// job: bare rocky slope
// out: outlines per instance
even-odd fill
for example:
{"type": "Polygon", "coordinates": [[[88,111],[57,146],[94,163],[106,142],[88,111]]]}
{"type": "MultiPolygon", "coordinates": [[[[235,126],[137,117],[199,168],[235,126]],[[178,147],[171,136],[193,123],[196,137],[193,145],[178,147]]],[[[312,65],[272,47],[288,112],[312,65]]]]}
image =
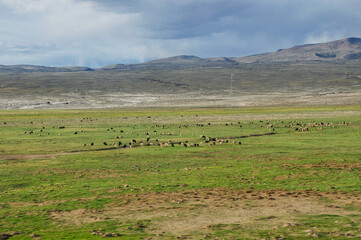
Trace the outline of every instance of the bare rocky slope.
{"type": "Polygon", "coordinates": [[[350,60],[361,59],[361,38],[347,38],[339,40],[325,43],[303,45],[297,46],[287,49],[280,49],[275,52],[261,54],[232,59],[240,63],[268,62],[274,62],[297,61],[319,61],[342,60],[350,60]]]}
{"type": "Polygon", "coordinates": [[[205,58],[200,58],[196,56],[188,56],[184,55],[155,60],[140,64],[120,64],[107,66],[101,69],[102,70],[146,69],[175,68],[200,67],[229,66],[233,66],[248,63],[276,63],[283,62],[306,61],[324,61],[347,60],[354,60],[361,59],[361,39],[352,37],[325,43],[311,44],[297,46],[287,49],[280,49],[276,52],[266,53],[243,57],[227,57],[205,58]]]}

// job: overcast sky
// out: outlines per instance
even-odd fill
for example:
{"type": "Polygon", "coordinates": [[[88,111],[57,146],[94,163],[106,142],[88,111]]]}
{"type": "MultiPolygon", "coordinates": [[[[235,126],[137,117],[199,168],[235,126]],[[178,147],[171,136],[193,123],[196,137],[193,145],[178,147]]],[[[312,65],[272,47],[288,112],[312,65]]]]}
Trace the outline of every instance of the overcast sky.
{"type": "Polygon", "coordinates": [[[178,55],[195,55],[201,57],[232,56],[236,57],[271,51],[296,45],[328,41],[349,37],[361,37],[361,0],[355,0],[0,0],[0,64],[7,65],[13,64],[62,65],[78,65],[96,67],[118,63],[137,63],[155,59],[178,55]]]}

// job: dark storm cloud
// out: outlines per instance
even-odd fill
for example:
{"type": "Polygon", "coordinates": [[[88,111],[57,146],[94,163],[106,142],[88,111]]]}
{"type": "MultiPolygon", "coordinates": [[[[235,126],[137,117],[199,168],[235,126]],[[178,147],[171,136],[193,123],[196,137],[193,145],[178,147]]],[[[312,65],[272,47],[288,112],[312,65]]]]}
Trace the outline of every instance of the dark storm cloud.
{"type": "Polygon", "coordinates": [[[286,48],[294,45],[334,40],[351,36],[361,37],[361,1],[353,0],[305,0],[301,1],[275,0],[163,0],[59,0],[0,0],[0,53],[5,53],[0,59],[0,64],[17,63],[30,63],[62,65],[76,64],[93,66],[124,62],[137,62],[180,54],[190,54],[202,57],[223,56],[241,56],[276,50],[280,48],[286,48]]]}

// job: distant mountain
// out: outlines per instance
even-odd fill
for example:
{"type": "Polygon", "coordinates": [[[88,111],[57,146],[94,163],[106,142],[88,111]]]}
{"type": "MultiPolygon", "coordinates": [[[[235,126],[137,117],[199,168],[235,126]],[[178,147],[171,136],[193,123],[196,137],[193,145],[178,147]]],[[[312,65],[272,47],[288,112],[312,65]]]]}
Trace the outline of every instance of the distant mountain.
{"type": "Polygon", "coordinates": [[[229,66],[232,65],[239,65],[238,62],[225,57],[209,58],[201,58],[196,56],[186,55],[181,55],[177,56],[154,60],[139,64],[118,64],[106,66],[98,70],[151,70],[172,69],[196,68],[203,67],[229,66]]]}
{"type": "Polygon", "coordinates": [[[280,49],[276,52],[266,53],[243,57],[241,57],[232,59],[240,63],[271,62],[301,61],[319,61],[342,60],[350,60],[361,59],[361,38],[348,38],[324,43],[314,44],[301,45],[297,46],[287,49],[280,49]]]}
{"type": "Polygon", "coordinates": [[[361,59],[361,39],[353,37],[325,43],[301,45],[286,49],[280,49],[275,52],[266,53],[243,57],[223,57],[205,58],[189,55],[183,55],[154,60],[138,64],[118,64],[110,65],[97,69],[93,69],[86,67],[68,66],[70,67],[53,67],[26,65],[16,65],[8,66],[0,65],[0,73],[15,73],[48,72],[73,72],[96,71],[136,71],[159,70],[170,70],[215,67],[232,67],[247,64],[258,63],[256,64],[269,63],[291,62],[300,61],[331,61],[340,60],[345,61],[361,59]]]}
{"type": "Polygon", "coordinates": [[[196,56],[182,55],[178,55],[180,56],[175,56],[161,59],[149,61],[145,63],[148,64],[156,64],[173,63],[171,64],[187,63],[196,64],[201,63],[207,61],[204,59],[200,58],[196,56]]]}
{"type": "Polygon", "coordinates": [[[231,66],[248,63],[260,63],[283,62],[306,61],[323,61],[346,60],[350,60],[361,59],[361,38],[347,38],[339,40],[325,43],[313,44],[309,44],[297,46],[287,49],[280,49],[276,52],[266,53],[243,57],[228,57],[202,58],[195,56],[184,55],[176,56],[150,61],[140,64],[120,64],[107,66],[100,69],[101,70],[152,70],[168,68],[169,69],[176,69],[202,67],[231,66]]]}
{"type": "Polygon", "coordinates": [[[28,65],[0,65],[0,72],[13,73],[21,73],[42,72],[71,72],[90,71],[94,71],[93,69],[86,67],[75,66],[59,67],[48,67],[44,66],[28,65]]]}

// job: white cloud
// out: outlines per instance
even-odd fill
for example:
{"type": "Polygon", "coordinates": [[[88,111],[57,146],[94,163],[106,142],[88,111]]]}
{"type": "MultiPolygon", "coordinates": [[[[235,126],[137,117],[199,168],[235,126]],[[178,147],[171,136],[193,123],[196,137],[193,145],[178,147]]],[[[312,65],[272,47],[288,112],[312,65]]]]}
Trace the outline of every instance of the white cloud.
{"type": "MultiPolygon", "coordinates": [[[[11,43],[15,45],[26,45],[30,48],[36,46],[33,50],[46,51],[58,52],[60,54],[66,54],[73,55],[77,62],[86,62],[86,58],[101,58],[101,54],[100,50],[105,46],[109,48],[113,48],[119,45],[124,49],[128,46],[132,47],[141,37],[142,32],[137,25],[140,23],[141,17],[138,13],[119,13],[105,10],[99,7],[97,3],[89,1],[63,0],[19,0],[15,1],[7,0],[0,0],[0,6],[5,7],[11,11],[11,19],[3,20],[7,25],[1,29],[9,33],[1,36],[0,41],[11,43]]],[[[7,50],[19,52],[22,48],[14,47],[7,50]]],[[[37,55],[40,59],[42,55],[37,55]]],[[[5,57],[0,57],[1,61],[5,57]]],[[[18,55],[19,59],[22,57],[18,55]]]]}

